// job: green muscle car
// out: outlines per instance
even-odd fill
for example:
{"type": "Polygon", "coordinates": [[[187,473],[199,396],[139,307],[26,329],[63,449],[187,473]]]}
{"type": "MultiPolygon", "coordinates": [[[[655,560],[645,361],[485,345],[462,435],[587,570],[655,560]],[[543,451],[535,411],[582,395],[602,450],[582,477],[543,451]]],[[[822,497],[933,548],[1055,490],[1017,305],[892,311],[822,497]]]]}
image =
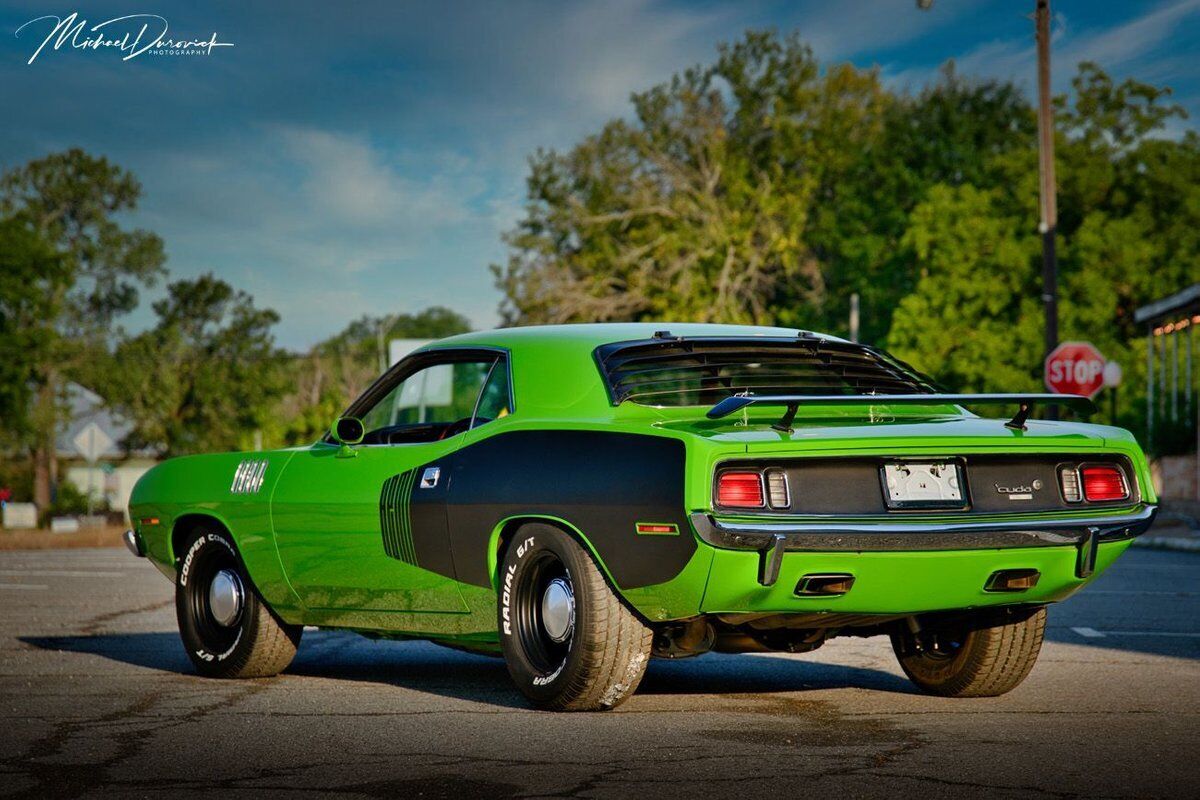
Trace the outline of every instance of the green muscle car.
{"type": "Polygon", "coordinates": [[[1040,650],[1049,604],[1067,598],[1109,566],[1151,523],[1157,507],[1144,455],[1129,432],[1111,427],[1029,419],[1033,408],[1053,404],[1087,412],[1091,401],[1070,395],[947,395],[924,375],[878,349],[819,334],[778,328],[663,323],[534,327],[465,334],[426,345],[388,370],[312,445],[275,451],[191,456],[167,461],[148,471],[133,491],[127,545],[174,581],[180,636],[199,673],[217,678],[274,675],[289,666],[306,626],[351,629],[372,637],[425,639],[469,651],[502,655],[517,686],[538,707],[563,711],[613,708],[634,692],[650,660],[722,652],[809,652],[835,636],[889,636],[904,672],[924,691],[945,696],[994,696],[1011,690],[1028,675],[1040,650]],[[1005,416],[986,419],[965,408],[999,406],[1005,416]]]}

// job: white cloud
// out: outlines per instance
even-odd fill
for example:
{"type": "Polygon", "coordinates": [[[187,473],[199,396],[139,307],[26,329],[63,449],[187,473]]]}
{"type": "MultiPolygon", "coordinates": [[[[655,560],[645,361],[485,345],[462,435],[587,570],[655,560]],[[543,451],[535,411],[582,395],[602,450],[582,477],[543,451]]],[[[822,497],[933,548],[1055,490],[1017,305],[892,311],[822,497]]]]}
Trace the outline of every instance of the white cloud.
{"type": "MultiPolygon", "coordinates": [[[[1095,61],[1107,70],[1120,70],[1135,64],[1142,79],[1166,81],[1181,74],[1181,70],[1195,71],[1195,55],[1159,57],[1157,53],[1160,45],[1172,36],[1181,21],[1200,10],[1200,0],[1177,0],[1161,4],[1149,11],[1114,27],[1100,29],[1076,28],[1069,17],[1057,13],[1052,32],[1052,60],[1055,91],[1066,90],[1079,62],[1095,61]]],[[[1035,86],[1036,68],[1036,45],[1031,21],[1028,35],[1019,38],[992,40],[977,45],[954,60],[963,74],[1014,79],[1028,87],[1035,86]]],[[[937,66],[929,66],[885,71],[886,80],[893,86],[915,88],[935,78],[937,66]]]]}
{"type": "Polygon", "coordinates": [[[466,202],[487,187],[463,172],[470,162],[461,158],[446,159],[432,177],[422,181],[410,178],[378,148],[361,138],[310,128],[285,128],[278,132],[286,153],[292,157],[296,169],[302,177],[303,194],[311,217],[357,229],[399,229],[410,232],[464,223],[471,215],[466,202]]]}
{"type": "MultiPolygon", "coordinates": [[[[1181,20],[1200,10],[1200,0],[1181,0],[1173,3],[1164,3],[1152,11],[1114,28],[1098,31],[1083,32],[1079,38],[1067,37],[1061,49],[1061,58],[1068,63],[1074,64],[1084,60],[1093,60],[1105,65],[1116,67],[1152,54],[1158,45],[1172,34],[1181,20]]],[[[1188,59],[1193,70],[1196,64],[1195,54],[1188,59]]]]}

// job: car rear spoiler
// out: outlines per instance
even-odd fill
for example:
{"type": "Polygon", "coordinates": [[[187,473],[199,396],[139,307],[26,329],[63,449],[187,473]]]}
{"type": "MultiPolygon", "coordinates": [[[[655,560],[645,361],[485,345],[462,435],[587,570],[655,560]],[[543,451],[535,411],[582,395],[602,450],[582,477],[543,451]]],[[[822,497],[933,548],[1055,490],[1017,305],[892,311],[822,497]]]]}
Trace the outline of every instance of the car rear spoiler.
{"type": "Polygon", "coordinates": [[[764,405],[787,406],[782,419],[771,427],[784,432],[792,432],[791,425],[800,405],[1016,405],[1019,411],[1004,425],[1015,430],[1025,430],[1025,425],[1033,406],[1063,406],[1084,414],[1094,413],[1097,409],[1092,400],[1081,395],[1053,394],[927,394],[824,395],[763,395],[739,394],[721,400],[707,412],[707,418],[720,419],[752,405],[764,405]]]}

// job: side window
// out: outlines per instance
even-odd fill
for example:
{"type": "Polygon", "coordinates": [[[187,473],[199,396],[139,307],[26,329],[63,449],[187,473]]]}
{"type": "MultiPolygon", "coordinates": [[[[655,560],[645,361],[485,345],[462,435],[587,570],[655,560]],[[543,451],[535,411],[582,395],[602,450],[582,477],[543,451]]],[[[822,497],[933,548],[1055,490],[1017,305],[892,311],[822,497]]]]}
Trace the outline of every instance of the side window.
{"type": "Polygon", "coordinates": [[[511,413],[511,391],[507,358],[497,360],[489,375],[481,393],[477,410],[475,416],[473,427],[504,417],[511,413]]]}
{"type": "Polygon", "coordinates": [[[361,416],[366,433],[364,444],[387,444],[432,441],[461,432],[469,427],[481,390],[495,359],[474,361],[459,361],[429,365],[407,377],[393,388],[361,416]]]}

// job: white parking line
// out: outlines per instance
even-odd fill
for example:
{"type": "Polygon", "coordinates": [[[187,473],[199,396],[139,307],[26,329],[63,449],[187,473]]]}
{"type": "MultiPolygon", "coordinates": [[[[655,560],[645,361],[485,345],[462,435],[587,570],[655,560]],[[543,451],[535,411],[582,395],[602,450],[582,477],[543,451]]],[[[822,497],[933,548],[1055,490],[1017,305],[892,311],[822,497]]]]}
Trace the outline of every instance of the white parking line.
{"type": "Polygon", "coordinates": [[[0,569],[0,575],[9,576],[60,577],[100,577],[111,578],[124,576],[125,572],[86,571],[82,570],[65,570],[11,569],[0,569]]]}
{"type": "Polygon", "coordinates": [[[1103,595],[1126,596],[1161,596],[1184,597],[1193,597],[1200,596],[1200,592],[1184,591],[1149,591],[1127,590],[1097,590],[1089,589],[1086,594],[1090,596],[1103,595]]]}
{"type": "Polygon", "coordinates": [[[1105,635],[1112,636],[1139,636],[1162,637],[1185,638],[1200,638],[1200,632],[1177,632],[1155,631],[1104,631],[1105,635]]]}
{"type": "Polygon", "coordinates": [[[38,590],[45,590],[49,588],[47,585],[27,584],[0,583],[0,589],[38,590]]]}
{"type": "Polygon", "coordinates": [[[1073,627],[1069,629],[1081,637],[1088,638],[1125,637],[1135,636],[1150,637],[1193,638],[1200,638],[1200,632],[1145,631],[1122,631],[1108,630],[1102,631],[1087,627],[1073,627]]]}

